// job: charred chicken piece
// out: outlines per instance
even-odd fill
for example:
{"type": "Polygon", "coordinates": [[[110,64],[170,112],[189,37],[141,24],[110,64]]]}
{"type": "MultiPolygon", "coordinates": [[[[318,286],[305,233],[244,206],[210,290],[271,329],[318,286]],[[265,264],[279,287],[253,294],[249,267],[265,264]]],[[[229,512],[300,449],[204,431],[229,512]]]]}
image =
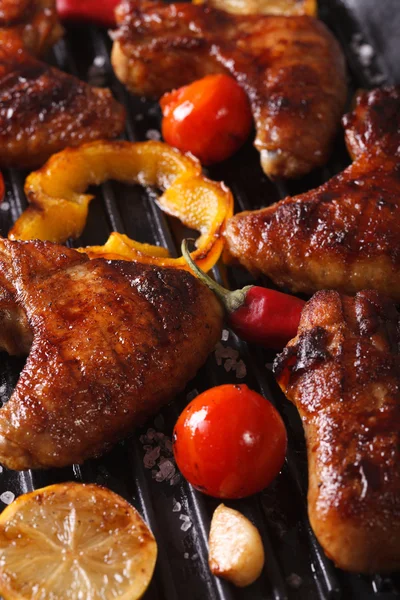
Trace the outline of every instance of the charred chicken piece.
{"type": "Polygon", "coordinates": [[[74,77],[49,66],[28,54],[21,46],[21,40],[17,35],[0,30],[0,167],[35,168],[42,165],[51,155],[69,146],[77,146],[85,142],[101,138],[114,138],[123,130],[125,118],[124,108],[113,98],[111,91],[92,87],[74,77]]]}
{"type": "MultiPolygon", "coordinates": [[[[36,55],[44,54],[61,37],[63,30],[59,22],[55,4],[55,0],[0,0],[0,31],[14,34],[20,37],[26,50],[30,53],[36,55]]],[[[1,32],[0,34],[0,44],[1,42],[1,32]]]]}
{"type": "Polygon", "coordinates": [[[354,114],[346,119],[347,126],[352,128],[351,143],[357,156],[363,147],[371,149],[362,153],[352,165],[319,188],[297,196],[288,198],[259,211],[238,213],[228,223],[225,235],[229,254],[254,273],[264,273],[280,286],[285,286],[294,292],[313,293],[320,289],[334,289],[344,293],[352,294],[363,289],[375,289],[400,302],[400,225],[397,217],[400,195],[400,155],[388,155],[384,149],[394,148],[396,134],[388,114],[394,115],[393,93],[376,94],[381,100],[381,118],[372,119],[373,111],[362,111],[360,102],[354,114]]]}
{"type": "Polygon", "coordinates": [[[188,272],[123,261],[90,260],[86,255],[48,242],[16,242],[0,240],[0,282],[8,296],[0,302],[1,320],[7,312],[8,329],[1,328],[0,347],[14,353],[13,340],[20,339],[20,352],[30,348],[30,354],[10,400],[0,411],[0,462],[13,469],[56,467],[81,462],[87,458],[100,455],[162,405],[171,400],[195,374],[220,337],[222,325],[222,310],[213,293],[188,272]]]}
{"type": "Polygon", "coordinates": [[[354,160],[366,151],[373,151],[378,147],[392,157],[396,152],[400,155],[400,86],[389,86],[362,92],[357,95],[355,110],[342,118],[345,131],[346,143],[350,154],[354,160]]]}
{"type": "Polygon", "coordinates": [[[344,59],[339,45],[322,23],[311,17],[295,17],[231,14],[205,6],[185,3],[167,5],[157,1],[124,0],[117,10],[118,31],[114,33],[112,60],[116,75],[132,92],[152,96],[159,96],[167,91],[189,83],[210,73],[226,72],[234,76],[246,91],[250,99],[256,127],[255,145],[261,154],[261,165],[269,177],[297,177],[326,162],[343,108],[346,95],[344,59]]]}
{"type": "Polygon", "coordinates": [[[297,336],[276,359],[274,367],[279,384],[286,395],[297,407],[304,425],[307,446],[309,476],[308,509],[311,525],[326,554],[342,569],[365,573],[396,571],[400,568],[400,399],[400,316],[393,303],[374,291],[362,291],[352,299],[330,290],[316,293],[303,311],[297,336]]]}
{"type": "Polygon", "coordinates": [[[289,197],[264,209],[239,213],[229,220],[225,234],[229,253],[253,273],[265,273],[278,285],[285,287],[294,292],[312,293],[319,289],[332,289],[351,294],[363,289],[375,289],[400,302],[400,223],[397,216],[400,194],[400,161],[377,154],[365,154],[343,172],[315,190],[293,197],[289,197]]]}

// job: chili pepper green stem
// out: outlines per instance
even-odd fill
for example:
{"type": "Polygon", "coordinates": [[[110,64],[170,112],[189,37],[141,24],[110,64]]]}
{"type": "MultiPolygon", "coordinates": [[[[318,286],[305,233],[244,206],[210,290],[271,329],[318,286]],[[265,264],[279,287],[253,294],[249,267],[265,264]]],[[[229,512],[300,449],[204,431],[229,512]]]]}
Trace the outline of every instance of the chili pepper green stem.
{"type": "Polygon", "coordinates": [[[253,286],[247,286],[239,290],[229,291],[217,283],[198,267],[191,257],[188,247],[188,241],[195,241],[192,239],[185,239],[182,241],[181,248],[182,254],[191,269],[201,281],[213,291],[222,303],[229,315],[245,304],[246,295],[253,286]]]}

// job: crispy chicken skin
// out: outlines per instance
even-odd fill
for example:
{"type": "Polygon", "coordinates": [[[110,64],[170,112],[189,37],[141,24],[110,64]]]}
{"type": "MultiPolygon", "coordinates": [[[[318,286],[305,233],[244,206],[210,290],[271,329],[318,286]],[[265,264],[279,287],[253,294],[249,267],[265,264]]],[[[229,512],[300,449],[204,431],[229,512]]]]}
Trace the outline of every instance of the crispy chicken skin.
{"type": "MultiPolygon", "coordinates": [[[[14,299],[15,311],[21,318],[6,330],[1,329],[0,346],[10,351],[9,335],[21,337],[21,347],[31,347],[29,356],[10,400],[0,411],[0,462],[13,469],[57,467],[81,462],[87,458],[100,455],[162,405],[171,400],[195,374],[220,337],[222,324],[222,310],[214,295],[189,272],[123,261],[89,260],[86,255],[48,242],[16,242],[0,240],[0,283],[14,299]]],[[[0,314],[10,309],[10,297],[5,307],[2,301],[0,314]]]]}
{"type": "Polygon", "coordinates": [[[304,426],[307,445],[309,477],[308,509],[311,525],[326,554],[342,569],[365,573],[400,570],[400,368],[400,316],[392,302],[373,291],[364,291],[351,298],[332,291],[322,291],[314,295],[303,310],[297,336],[276,359],[274,369],[281,388],[298,409],[304,426]]]}
{"type": "Polygon", "coordinates": [[[229,220],[225,234],[229,253],[253,273],[261,272],[269,276],[277,285],[285,287],[294,292],[312,293],[319,289],[331,288],[350,294],[363,289],[375,289],[400,302],[400,222],[397,215],[400,195],[400,162],[392,158],[366,154],[341,173],[317,189],[294,197],[289,197],[264,209],[239,213],[229,220]]]}
{"type": "MultiPolygon", "coordinates": [[[[344,293],[352,294],[363,289],[375,289],[400,302],[400,223],[397,215],[400,196],[400,155],[388,155],[382,150],[389,147],[389,136],[385,138],[386,125],[391,123],[385,117],[380,121],[368,117],[372,130],[367,123],[364,112],[357,108],[355,113],[346,119],[346,123],[353,128],[352,144],[357,155],[356,143],[371,148],[359,156],[355,162],[344,171],[316,189],[294,197],[289,197],[264,209],[239,213],[229,221],[225,232],[228,253],[252,272],[267,274],[278,286],[285,286],[294,292],[313,293],[320,289],[335,289],[344,293]],[[369,131],[367,137],[362,133],[365,128],[369,131]],[[387,140],[381,145],[382,137],[387,140]]],[[[386,95],[378,94],[382,101],[382,115],[386,114],[386,95]]],[[[394,134],[390,143],[393,148],[394,134]]]]}
{"type": "Polygon", "coordinates": [[[344,116],[342,121],[345,129],[345,135],[347,147],[351,156],[354,160],[366,151],[370,151],[378,146],[390,156],[400,152],[400,85],[384,87],[362,92],[357,95],[354,111],[344,116]]]}
{"type": "Polygon", "coordinates": [[[109,90],[92,87],[74,77],[49,66],[30,55],[21,48],[21,41],[16,35],[0,31],[0,167],[35,168],[42,165],[51,155],[69,146],[76,146],[95,139],[116,137],[124,129],[125,115],[124,109],[113,97],[109,90]]]}
{"type": "Polygon", "coordinates": [[[15,34],[22,39],[25,49],[30,53],[36,55],[44,54],[61,37],[63,30],[59,22],[55,4],[55,0],[0,0],[0,31],[15,34]]]}
{"type": "Polygon", "coordinates": [[[118,30],[114,34],[112,61],[117,76],[134,93],[156,96],[211,73],[227,72],[234,76],[248,93],[256,125],[255,145],[261,154],[261,163],[266,174],[271,177],[297,177],[326,162],[343,108],[346,95],[344,59],[339,45],[322,23],[311,17],[293,17],[250,15],[246,16],[229,14],[212,8],[185,3],[167,5],[158,1],[123,0],[117,11],[118,30]]]}

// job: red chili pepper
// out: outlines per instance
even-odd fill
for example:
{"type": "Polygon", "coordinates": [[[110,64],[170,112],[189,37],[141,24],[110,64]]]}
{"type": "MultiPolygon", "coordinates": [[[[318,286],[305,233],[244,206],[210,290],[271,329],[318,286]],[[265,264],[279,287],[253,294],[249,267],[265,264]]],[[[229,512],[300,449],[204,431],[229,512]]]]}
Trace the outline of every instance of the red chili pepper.
{"type": "Polygon", "coordinates": [[[56,5],[59,16],[62,20],[77,21],[82,21],[89,22],[108,27],[112,27],[116,25],[114,10],[121,0],[56,0],[56,5]]]}
{"type": "Polygon", "coordinates": [[[230,327],[245,341],[259,344],[269,348],[280,349],[284,347],[290,339],[296,336],[302,310],[306,303],[299,298],[260,286],[247,286],[240,290],[232,291],[227,290],[218,284],[204,273],[192,260],[187,247],[187,240],[183,240],[182,245],[182,253],[191,268],[199,278],[205,284],[218,296],[226,310],[230,327]]]}

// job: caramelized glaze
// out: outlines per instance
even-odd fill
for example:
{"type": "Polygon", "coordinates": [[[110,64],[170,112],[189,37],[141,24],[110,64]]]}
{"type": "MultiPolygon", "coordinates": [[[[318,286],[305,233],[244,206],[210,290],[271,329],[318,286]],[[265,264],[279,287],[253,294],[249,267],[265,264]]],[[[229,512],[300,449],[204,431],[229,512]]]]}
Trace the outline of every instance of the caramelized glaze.
{"type": "MultiPolygon", "coordinates": [[[[24,313],[24,321],[16,323],[13,331],[1,330],[0,345],[9,351],[22,350],[32,342],[29,356],[10,400],[0,411],[0,462],[13,469],[21,469],[70,465],[100,454],[176,395],[194,375],[221,336],[222,310],[213,294],[188,272],[123,261],[89,260],[86,255],[48,242],[13,242],[2,239],[0,247],[0,273],[17,311],[24,313]],[[22,348],[13,349],[7,340],[10,335],[23,337],[22,348]]],[[[7,306],[0,303],[0,315],[11,306],[9,297],[7,306]]]]}
{"type": "Polygon", "coordinates": [[[392,156],[400,151],[400,85],[396,86],[389,86],[362,92],[357,95],[354,111],[344,116],[342,121],[345,129],[346,144],[352,157],[356,158],[366,151],[372,151],[378,146],[388,154],[392,156]]]}
{"type": "Polygon", "coordinates": [[[61,37],[63,30],[59,22],[55,4],[55,0],[0,0],[0,44],[1,42],[1,33],[5,32],[9,34],[17,35],[21,39],[26,50],[30,53],[36,55],[44,54],[61,37]]]}
{"type": "Polygon", "coordinates": [[[391,301],[373,291],[362,291],[352,298],[330,291],[322,291],[314,295],[303,311],[297,336],[276,359],[274,368],[277,379],[286,396],[297,406],[305,429],[308,455],[309,477],[308,508],[311,525],[327,555],[342,569],[366,573],[398,570],[400,566],[400,397],[400,315],[391,301]]]}
{"type": "Polygon", "coordinates": [[[72,76],[51,67],[28,54],[21,46],[21,39],[16,35],[0,31],[0,167],[32,168],[40,166],[53,154],[69,146],[76,146],[95,139],[116,137],[123,130],[125,118],[124,108],[116,101],[109,90],[94,88],[72,76]]]}
{"type": "Polygon", "coordinates": [[[184,3],[167,5],[161,2],[149,2],[134,0],[124,0],[117,10],[118,30],[114,34],[112,61],[117,75],[134,93],[159,96],[163,93],[211,73],[227,72],[233,75],[247,92],[251,103],[256,126],[256,146],[260,152],[263,169],[270,177],[292,177],[299,176],[326,162],[345,100],[346,92],[344,60],[339,45],[322,23],[311,17],[289,17],[250,15],[246,16],[229,14],[212,8],[184,3]]]}
{"type": "Polygon", "coordinates": [[[363,289],[375,289],[400,302],[400,223],[397,217],[400,197],[400,154],[394,152],[398,137],[398,126],[392,123],[400,108],[399,97],[391,90],[363,95],[354,113],[345,119],[354,154],[359,156],[351,166],[318,188],[294,197],[290,197],[261,210],[236,214],[228,223],[225,235],[229,254],[251,271],[264,273],[280,286],[285,286],[294,292],[312,293],[320,289],[335,289],[344,293],[352,294],[363,289]],[[368,110],[361,109],[365,105],[370,106],[368,110]]]}

